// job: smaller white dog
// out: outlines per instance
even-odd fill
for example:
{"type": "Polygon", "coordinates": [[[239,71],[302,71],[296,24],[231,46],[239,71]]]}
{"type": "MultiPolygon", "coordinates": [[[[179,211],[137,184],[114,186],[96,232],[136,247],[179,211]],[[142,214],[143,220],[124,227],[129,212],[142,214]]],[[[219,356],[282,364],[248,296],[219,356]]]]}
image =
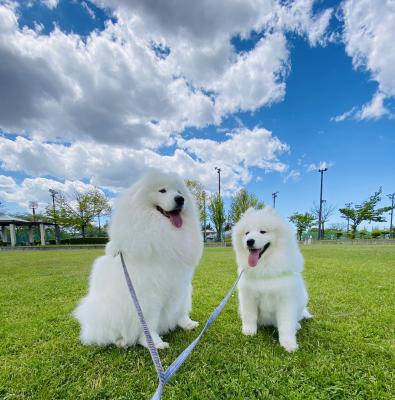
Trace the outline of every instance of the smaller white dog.
{"type": "Polygon", "coordinates": [[[244,268],[244,272],[238,284],[239,296],[239,310],[242,322],[242,332],[246,335],[255,335],[259,326],[274,326],[278,328],[279,340],[282,347],[289,352],[297,351],[296,332],[300,327],[299,320],[312,317],[307,308],[308,296],[301,273],[303,269],[304,260],[301,254],[294,234],[291,228],[277,213],[272,207],[266,207],[261,210],[248,209],[234,228],[232,234],[232,241],[237,260],[239,274],[244,268]]]}

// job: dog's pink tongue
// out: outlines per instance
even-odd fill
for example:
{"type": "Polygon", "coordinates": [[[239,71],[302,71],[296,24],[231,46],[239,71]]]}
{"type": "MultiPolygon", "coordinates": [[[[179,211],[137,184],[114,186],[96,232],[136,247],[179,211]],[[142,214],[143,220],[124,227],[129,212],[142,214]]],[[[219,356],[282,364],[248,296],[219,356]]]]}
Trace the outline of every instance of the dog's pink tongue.
{"type": "Polygon", "coordinates": [[[248,259],[248,263],[250,267],[255,267],[257,264],[259,260],[259,249],[257,250],[252,250],[250,251],[248,259]]]}
{"type": "Polygon", "coordinates": [[[178,213],[170,213],[169,215],[171,222],[176,228],[180,228],[181,227],[183,222],[182,219],[181,215],[178,213]]]}

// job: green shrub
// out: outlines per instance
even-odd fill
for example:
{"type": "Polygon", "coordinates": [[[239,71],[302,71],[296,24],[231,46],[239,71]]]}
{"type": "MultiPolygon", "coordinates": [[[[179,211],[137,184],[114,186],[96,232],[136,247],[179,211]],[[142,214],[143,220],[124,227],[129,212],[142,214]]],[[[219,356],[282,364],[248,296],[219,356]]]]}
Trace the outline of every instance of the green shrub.
{"type": "Polygon", "coordinates": [[[381,236],[381,231],[379,230],[376,230],[372,231],[371,235],[373,239],[375,239],[381,236]]]}
{"type": "Polygon", "coordinates": [[[61,240],[61,244],[75,245],[90,244],[106,244],[108,241],[108,237],[88,237],[84,238],[71,238],[63,239],[61,240]]]}

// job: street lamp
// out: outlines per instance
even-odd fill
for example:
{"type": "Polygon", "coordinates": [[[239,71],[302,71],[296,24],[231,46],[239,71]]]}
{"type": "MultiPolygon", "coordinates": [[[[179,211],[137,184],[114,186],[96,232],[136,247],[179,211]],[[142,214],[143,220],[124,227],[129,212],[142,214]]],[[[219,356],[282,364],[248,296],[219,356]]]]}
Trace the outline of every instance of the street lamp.
{"type": "MultiPolygon", "coordinates": [[[[221,172],[221,168],[217,167],[215,167],[216,172],[217,170],[218,176],[218,201],[222,200],[221,199],[221,191],[220,193],[221,185],[221,181],[220,177],[221,172]]],[[[222,230],[220,230],[219,234],[219,238],[221,242],[222,240],[222,230]]]]}
{"type": "Polygon", "coordinates": [[[220,198],[221,195],[221,191],[220,193],[221,186],[220,188],[221,180],[220,176],[221,172],[221,168],[217,167],[215,167],[216,172],[217,170],[218,176],[218,192],[220,198]]]}
{"type": "Polygon", "coordinates": [[[318,228],[318,239],[322,239],[322,207],[323,199],[322,201],[323,185],[323,173],[329,169],[327,168],[320,168],[318,171],[321,175],[320,197],[319,215],[318,228]]]}
{"type": "Polygon", "coordinates": [[[391,208],[390,225],[390,237],[393,238],[394,236],[392,229],[393,229],[393,219],[394,201],[395,193],[394,193],[386,195],[390,200],[391,198],[391,208]]]}
{"type": "Polygon", "coordinates": [[[273,208],[275,208],[276,198],[277,197],[279,192],[277,191],[273,193],[272,192],[273,202],[273,208]]]}
{"type": "Polygon", "coordinates": [[[206,223],[206,193],[207,192],[203,191],[203,213],[204,231],[203,229],[204,234],[203,239],[204,237],[204,242],[208,241],[207,240],[206,223]]]}
{"type": "Polygon", "coordinates": [[[37,201],[30,201],[29,204],[29,208],[33,209],[32,210],[33,222],[35,221],[35,211],[38,207],[38,205],[37,201]]]}
{"type": "Polygon", "coordinates": [[[53,212],[53,218],[55,226],[55,238],[56,244],[60,244],[60,236],[59,227],[57,223],[56,215],[55,202],[55,196],[60,193],[59,192],[53,189],[49,189],[50,194],[52,198],[53,212]]]}

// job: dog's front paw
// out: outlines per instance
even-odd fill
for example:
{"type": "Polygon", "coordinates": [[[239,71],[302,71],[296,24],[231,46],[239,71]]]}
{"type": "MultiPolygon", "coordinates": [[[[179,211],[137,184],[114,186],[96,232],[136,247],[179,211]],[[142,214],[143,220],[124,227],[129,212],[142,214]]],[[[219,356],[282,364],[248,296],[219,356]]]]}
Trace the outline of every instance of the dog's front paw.
{"type": "MultiPolygon", "coordinates": [[[[154,346],[158,349],[165,349],[169,347],[169,343],[167,342],[162,341],[159,335],[155,335],[151,334],[153,336],[154,346]]],[[[144,347],[146,347],[148,350],[148,344],[145,337],[139,339],[138,343],[144,347]]]]}
{"type": "Polygon", "coordinates": [[[298,348],[298,346],[295,338],[286,338],[284,339],[280,339],[280,345],[288,352],[295,352],[298,348]]]}
{"type": "Polygon", "coordinates": [[[188,330],[192,330],[198,327],[199,326],[199,322],[197,321],[190,320],[187,324],[182,327],[183,329],[188,330]]]}
{"type": "Polygon", "coordinates": [[[169,343],[168,342],[160,341],[162,342],[157,342],[155,343],[155,347],[158,349],[165,349],[169,347],[169,343]]]}
{"type": "Polygon", "coordinates": [[[182,329],[187,330],[192,330],[199,326],[199,322],[198,321],[194,321],[187,317],[188,318],[183,318],[178,321],[178,324],[182,329]]]}
{"type": "Polygon", "coordinates": [[[122,337],[121,337],[117,339],[115,343],[118,348],[126,348],[128,347],[127,344],[126,340],[122,337]]]}
{"type": "Polygon", "coordinates": [[[257,332],[257,326],[255,325],[243,325],[242,329],[242,333],[247,336],[254,336],[257,332]]]}

